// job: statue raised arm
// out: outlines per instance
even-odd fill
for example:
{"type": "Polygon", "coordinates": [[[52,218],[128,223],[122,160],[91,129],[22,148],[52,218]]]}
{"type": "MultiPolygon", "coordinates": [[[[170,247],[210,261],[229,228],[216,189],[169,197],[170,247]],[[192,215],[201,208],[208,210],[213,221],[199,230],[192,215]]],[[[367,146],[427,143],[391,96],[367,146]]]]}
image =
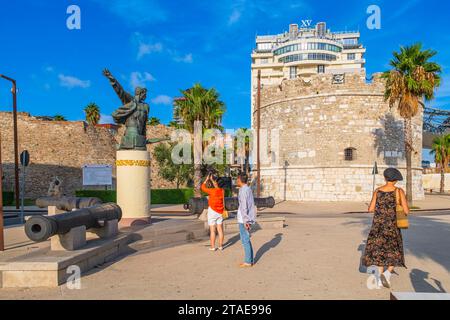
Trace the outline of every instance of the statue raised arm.
{"type": "Polygon", "coordinates": [[[129,93],[125,91],[121,85],[108,69],[104,69],[103,71],[103,75],[109,79],[110,83],[117,95],[124,105],[131,102],[133,100],[133,96],[129,93]]]}

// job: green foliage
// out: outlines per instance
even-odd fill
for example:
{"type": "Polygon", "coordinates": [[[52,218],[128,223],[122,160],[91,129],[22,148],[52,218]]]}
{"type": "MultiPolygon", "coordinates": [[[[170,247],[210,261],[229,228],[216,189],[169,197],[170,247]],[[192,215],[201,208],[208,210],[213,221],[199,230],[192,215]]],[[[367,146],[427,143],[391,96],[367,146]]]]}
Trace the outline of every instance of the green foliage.
{"type": "Polygon", "coordinates": [[[150,117],[148,120],[148,125],[153,126],[159,125],[161,123],[159,118],[155,117],[150,117]]]}
{"type": "MultiPolygon", "coordinates": [[[[186,188],[184,189],[155,189],[151,190],[151,204],[182,204],[187,203],[194,193],[192,188],[186,188]]],[[[116,190],[79,190],[75,192],[77,197],[96,197],[100,199],[104,202],[116,202],[116,190]]]]}
{"type": "Polygon", "coordinates": [[[172,160],[172,153],[175,143],[171,143],[169,144],[160,144],[156,146],[153,152],[153,155],[159,166],[159,176],[168,181],[177,183],[176,184],[178,190],[180,186],[190,182],[193,176],[193,168],[192,164],[175,164],[172,160]]]}
{"type": "Polygon", "coordinates": [[[424,97],[427,101],[433,99],[435,89],[441,84],[441,78],[440,74],[442,70],[440,65],[429,60],[435,56],[438,52],[431,50],[422,50],[422,44],[417,43],[413,45],[400,48],[400,51],[392,53],[394,57],[390,62],[391,70],[384,72],[383,77],[386,81],[385,98],[391,106],[398,104],[398,108],[401,116],[405,118],[410,118],[415,116],[419,109],[420,98],[424,97]]]}
{"type": "Polygon", "coordinates": [[[433,154],[435,158],[435,162],[440,165],[443,170],[447,170],[448,164],[450,161],[450,134],[446,135],[439,136],[434,138],[433,141],[432,147],[430,153],[432,156],[433,154]]]}
{"type": "Polygon", "coordinates": [[[100,109],[96,103],[91,103],[87,105],[84,110],[86,118],[87,123],[90,125],[97,125],[99,122],[101,117],[100,113],[100,109]]]}
{"type": "Polygon", "coordinates": [[[14,193],[12,192],[7,191],[3,191],[2,195],[3,197],[3,205],[6,206],[10,206],[14,204],[14,193]]]}
{"type": "Polygon", "coordinates": [[[176,116],[183,120],[183,127],[193,134],[194,130],[194,125],[195,121],[202,121],[204,129],[208,129],[212,128],[223,129],[220,124],[223,116],[226,110],[225,105],[219,98],[219,94],[214,88],[208,89],[204,88],[201,84],[197,83],[191,88],[186,90],[182,90],[181,93],[184,99],[179,99],[175,100],[175,112],[176,116]]]}
{"type": "Polygon", "coordinates": [[[194,197],[194,193],[192,187],[187,189],[159,189],[151,190],[151,204],[183,204],[188,202],[190,198],[194,197]]]}
{"type": "Polygon", "coordinates": [[[55,121],[67,121],[67,119],[62,115],[58,114],[54,116],[53,119],[55,121]]]}
{"type": "Polygon", "coordinates": [[[105,203],[112,202],[116,202],[117,200],[116,195],[116,191],[114,190],[77,190],[76,192],[76,196],[79,197],[95,197],[100,199],[105,203]]]}
{"type": "Polygon", "coordinates": [[[173,128],[178,129],[183,127],[181,126],[175,121],[171,121],[168,123],[168,127],[169,127],[173,128]]]}

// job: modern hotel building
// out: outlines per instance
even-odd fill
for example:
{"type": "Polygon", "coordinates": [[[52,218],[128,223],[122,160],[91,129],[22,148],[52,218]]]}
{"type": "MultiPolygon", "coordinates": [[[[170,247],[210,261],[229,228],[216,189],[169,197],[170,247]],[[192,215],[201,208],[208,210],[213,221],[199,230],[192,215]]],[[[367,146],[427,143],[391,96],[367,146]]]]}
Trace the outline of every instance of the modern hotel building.
{"type": "Polygon", "coordinates": [[[308,77],[315,74],[328,73],[334,74],[357,73],[364,71],[365,61],[364,57],[365,49],[360,42],[360,33],[355,31],[333,32],[327,29],[326,23],[320,22],[313,28],[301,28],[296,24],[290,24],[288,32],[276,35],[256,36],[256,46],[251,56],[252,60],[251,73],[252,111],[254,107],[254,97],[257,87],[257,76],[259,69],[261,73],[261,87],[279,85],[283,80],[301,77],[308,77]]]}

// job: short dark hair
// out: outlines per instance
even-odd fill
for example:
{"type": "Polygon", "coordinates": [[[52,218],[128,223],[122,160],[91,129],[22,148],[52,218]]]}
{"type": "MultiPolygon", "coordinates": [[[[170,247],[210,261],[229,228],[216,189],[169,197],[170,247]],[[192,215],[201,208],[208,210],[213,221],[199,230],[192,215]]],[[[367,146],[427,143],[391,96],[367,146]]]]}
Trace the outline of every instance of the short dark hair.
{"type": "Polygon", "coordinates": [[[238,177],[242,183],[247,183],[248,181],[248,175],[244,173],[239,173],[238,177]]]}

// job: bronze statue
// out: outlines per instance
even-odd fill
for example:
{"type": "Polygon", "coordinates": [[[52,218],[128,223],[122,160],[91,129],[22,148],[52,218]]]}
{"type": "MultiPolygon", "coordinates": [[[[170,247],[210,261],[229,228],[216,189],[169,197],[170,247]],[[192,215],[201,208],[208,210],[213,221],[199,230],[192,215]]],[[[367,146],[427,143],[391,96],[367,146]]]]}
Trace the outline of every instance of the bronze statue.
{"type": "Polygon", "coordinates": [[[114,78],[108,69],[103,69],[103,75],[109,79],[111,85],[121,101],[122,101],[123,105],[113,112],[112,116],[116,124],[124,124],[126,128],[119,147],[119,150],[147,150],[146,145],[171,139],[168,138],[156,138],[147,140],[146,133],[146,127],[149,111],[149,106],[145,101],[147,94],[147,88],[136,87],[134,97],[129,93],[125,91],[116,78],[114,78]]]}

